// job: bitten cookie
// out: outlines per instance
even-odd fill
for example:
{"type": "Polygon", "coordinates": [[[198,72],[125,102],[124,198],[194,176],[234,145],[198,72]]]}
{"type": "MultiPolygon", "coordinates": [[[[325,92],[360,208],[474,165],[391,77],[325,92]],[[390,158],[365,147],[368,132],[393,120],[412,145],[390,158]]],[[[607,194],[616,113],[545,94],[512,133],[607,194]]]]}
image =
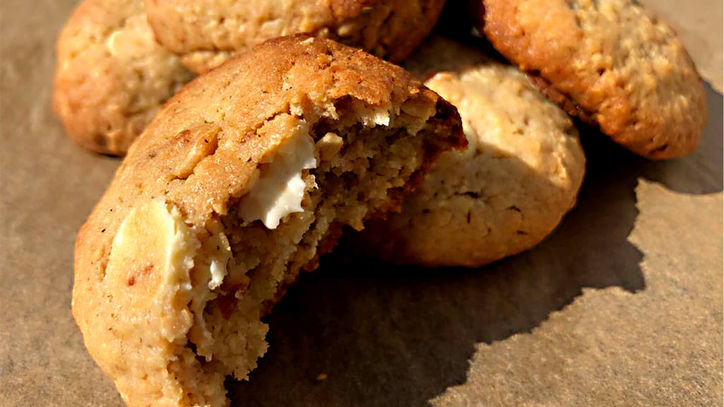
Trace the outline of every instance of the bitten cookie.
{"type": "Polygon", "coordinates": [[[306,33],[335,39],[346,44],[365,49],[380,57],[396,62],[406,57],[427,35],[434,25],[443,6],[444,0],[302,0],[288,1],[266,0],[227,1],[215,0],[146,0],[149,21],[161,43],[181,56],[184,64],[191,69],[200,73],[219,65],[231,55],[270,38],[297,33],[306,33]]]}
{"type": "Polygon", "coordinates": [[[706,103],[703,85],[692,61],[673,30],[650,16],[632,0],[481,0],[483,5],[481,29],[497,50],[534,78],[542,91],[570,114],[597,126],[619,144],[640,155],[655,159],[672,158],[690,153],[698,144],[706,121],[706,103]]]}
{"type": "Polygon", "coordinates": [[[360,229],[369,217],[382,216],[395,207],[443,151],[466,144],[457,110],[401,68],[332,41],[299,35],[271,40],[194,80],[166,104],[130,149],[111,184],[80,231],[75,245],[75,274],[72,309],[90,354],[112,379],[128,406],[226,406],[224,383],[226,376],[245,378],[268,348],[264,340],[268,327],[261,319],[302,269],[315,269],[319,255],[331,249],[344,226],[360,229]]]}
{"type": "Polygon", "coordinates": [[[478,50],[440,37],[435,37],[407,62],[408,69],[428,78],[425,84],[456,106],[461,115],[468,146],[466,152],[446,152],[426,176],[420,187],[405,200],[401,213],[395,214],[385,221],[375,221],[352,240],[360,250],[396,263],[432,266],[480,266],[533,247],[553,230],[567,211],[574,205],[585,169],[585,161],[576,130],[568,116],[531,85],[527,77],[514,67],[494,61],[478,50]]]}
{"type": "Polygon", "coordinates": [[[151,120],[163,102],[169,98],[185,83],[191,79],[192,74],[183,67],[177,57],[156,43],[146,20],[142,0],[121,1],[105,0],[85,0],[77,8],[62,31],[57,44],[57,60],[53,98],[53,108],[64,124],[67,134],[80,145],[93,151],[115,155],[124,155],[131,143],[151,120]]]}

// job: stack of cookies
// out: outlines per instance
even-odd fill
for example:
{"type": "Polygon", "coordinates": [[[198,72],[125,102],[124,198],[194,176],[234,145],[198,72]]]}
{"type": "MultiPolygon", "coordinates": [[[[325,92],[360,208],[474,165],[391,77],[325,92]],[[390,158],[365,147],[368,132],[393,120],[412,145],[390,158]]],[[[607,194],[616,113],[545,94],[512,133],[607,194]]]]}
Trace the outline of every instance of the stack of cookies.
{"type": "Polygon", "coordinates": [[[573,118],[594,126],[632,152],[653,159],[675,158],[693,151],[706,122],[704,88],[693,64],[674,32],[630,0],[480,0],[454,4],[443,15],[442,27],[465,26],[457,21],[472,21],[472,27],[455,27],[455,40],[431,33],[443,9],[444,0],[291,1],[87,0],[80,4],[59,37],[53,105],[71,138],[90,151],[125,157],[111,184],[80,231],[76,242],[73,312],[92,357],[113,380],[128,406],[228,406],[224,381],[229,376],[244,380],[266,350],[267,325],[262,321],[302,270],[314,270],[321,255],[332,250],[345,229],[355,250],[396,264],[478,267],[528,249],[545,238],[573,206],[584,176],[585,160],[573,118]]]}

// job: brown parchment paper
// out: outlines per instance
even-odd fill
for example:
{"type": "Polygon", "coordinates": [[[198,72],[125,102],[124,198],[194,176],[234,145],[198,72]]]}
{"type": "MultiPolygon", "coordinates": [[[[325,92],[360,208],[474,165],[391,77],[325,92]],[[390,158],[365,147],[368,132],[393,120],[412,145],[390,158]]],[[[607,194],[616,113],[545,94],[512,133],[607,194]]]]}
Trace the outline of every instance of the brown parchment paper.
{"type": "MultiPolygon", "coordinates": [[[[555,233],[536,249],[478,270],[394,268],[369,260],[327,256],[319,271],[304,276],[271,315],[270,350],[247,383],[229,383],[233,406],[308,406],[661,405],[717,405],[722,401],[722,95],[708,89],[710,120],[699,149],[689,157],[667,162],[652,162],[633,156],[590,129],[581,130],[589,168],[577,207],[555,233]]],[[[122,406],[113,386],[88,355],[69,311],[72,280],[72,248],[76,232],[112,176],[119,160],[87,153],[70,142],[49,110],[55,36],[74,6],[71,0],[2,0],[0,10],[0,240],[0,406],[122,406]]],[[[721,42],[721,2],[646,0],[684,32],[692,33],[689,48],[702,71],[719,63],[709,78],[721,77],[721,46],[700,45],[721,42]]]]}

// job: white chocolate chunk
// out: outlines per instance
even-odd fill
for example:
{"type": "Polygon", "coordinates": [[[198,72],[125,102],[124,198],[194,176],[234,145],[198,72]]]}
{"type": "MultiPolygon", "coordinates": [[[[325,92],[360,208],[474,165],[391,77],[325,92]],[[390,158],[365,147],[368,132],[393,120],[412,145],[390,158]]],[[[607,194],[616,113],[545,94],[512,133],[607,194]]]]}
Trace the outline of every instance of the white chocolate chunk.
{"type": "Polygon", "coordinates": [[[120,226],[113,240],[106,270],[105,279],[110,289],[124,300],[134,304],[129,309],[137,310],[140,318],[145,318],[151,313],[161,313],[161,334],[170,342],[178,339],[179,332],[185,332],[191,325],[191,314],[184,310],[158,309],[157,303],[170,304],[179,303],[175,299],[185,298],[191,291],[190,271],[194,266],[194,258],[200,246],[192,231],[183,221],[178,209],[161,201],[152,201],[131,210],[120,226]]]}
{"type": "Polygon", "coordinates": [[[355,109],[362,122],[366,127],[385,126],[389,126],[390,122],[390,114],[388,109],[369,106],[365,106],[364,104],[360,103],[355,105],[355,109]]]}
{"type": "Polygon", "coordinates": [[[146,16],[135,16],[128,19],[123,27],[112,33],[108,38],[106,42],[106,46],[112,57],[130,59],[143,57],[151,50],[157,46],[153,37],[151,30],[137,29],[147,24],[142,20],[146,16]]]}
{"type": "Polygon", "coordinates": [[[373,117],[373,121],[376,125],[385,126],[389,126],[390,122],[390,115],[388,111],[384,109],[379,109],[381,110],[375,110],[374,113],[373,117]]]}
{"type": "Polygon", "coordinates": [[[211,246],[213,253],[210,257],[210,266],[209,268],[211,277],[207,287],[212,290],[220,286],[227,274],[227,264],[232,255],[230,246],[227,237],[222,233],[212,236],[207,244],[211,246]]]}
{"type": "Polygon", "coordinates": [[[314,152],[314,141],[308,134],[302,132],[290,138],[276,151],[268,164],[260,169],[260,175],[253,187],[242,199],[239,205],[239,214],[246,224],[259,219],[268,229],[274,229],[278,226],[281,219],[292,213],[304,211],[301,205],[306,185],[302,177],[302,170],[315,168],[317,164],[314,152]]]}
{"type": "Polygon", "coordinates": [[[163,270],[163,283],[190,285],[188,272],[193,266],[193,259],[199,246],[198,242],[193,236],[190,229],[183,221],[177,208],[168,209],[165,203],[158,201],[152,201],[147,204],[133,209],[122,222],[113,240],[109,257],[109,269],[115,265],[138,263],[132,259],[142,259],[148,262],[144,266],[152,265],[156,268],[163,270]]]}
{"type": "Polygon", "coordinates": [[[343,139],[339,136],[332,132],[327,132],[321,139],[317,141],[316,145],[320,155],[320,159],[325,160],[331,160],[334,156],[338,154],[341,149],[343,145],[343,139]]]}

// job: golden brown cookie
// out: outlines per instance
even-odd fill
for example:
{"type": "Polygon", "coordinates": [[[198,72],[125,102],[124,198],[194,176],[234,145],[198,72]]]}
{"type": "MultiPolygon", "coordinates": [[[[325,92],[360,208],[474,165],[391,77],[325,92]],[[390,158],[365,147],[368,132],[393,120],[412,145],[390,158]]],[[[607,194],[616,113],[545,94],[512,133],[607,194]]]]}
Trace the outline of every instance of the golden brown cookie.
{"type": "Polygon", "coordinates": [[[161,43],[181,56],[184,64],[195,72],[204,72],[220,64],[232,55],[262,41],[279,36],[297,33],[308,33],[337,40],[346,44],[365,49],[380,57],[396,62],[406,57],[427,35],[434,25],[443,6],[444,0],[302,0],[284,1],[270,0],[234,1],[212,0],[146,0],[149,21],[161,43]]]}
{"type": "Polygon", "coordinates": [[[185,83],[191,79],[192,74],[183,67],[177,57],[156,43],[146,20],[142,0],[121,1],[103,0],[85,0],[77,8],[62,31],[57,43],[57,60],[53,98],[53,108],[64,124],[68,135],[80,145],[93,151],[115,155],[123,155],[131,143],[151,120],[163,102],[169,98],[185,83]]]}
{"type": "Polygon", "coordinates": [[[173,97],[134,143],[108,189],[80,231],[76,242],[73,312],[90,354],[112,379],[128,406],[227,406],[223,381],[230,375],[244,380],[268,347],[264,340],[268,327],[261,319],[302,269],[314,269],[321,254],[331,249],[344,226],[360,229],[368,218],[382,215],[399,206],[399,201],[443,151],[466,144],[456,109],[400,68],[358,50],[327,40],[298,35],[268,41],[198,78],[173,97]]]}
{"type": "Polygon", "coordinates": [[[352,238],[358,249],[396,263],[432,266],[480,266],[530,248],[537,244],[556,227],[565,213],[574,206],[585,168],[585,159],[578,138],[578,134],[569,117],[536,89],[524,74],[514,67],[492,60],[478,49],[435,36],[429,43],[424,44],[406,65],[411,71],[428,78],[425,84],[457,107],[463,121],[464,131],[468,140],[468,150],[446,152],[433,166],[420,187],[405,200],[401,213],[394,214],[388,220],[372,222],[360,235],[352,238]]]}
{"type": "Polygon", "coordinates": [[[671,28],[650,16],[632,0],[481,0],[483,5],[481,29],[497,50],[533,77],[542,91],[570,114],[597,126],[614,140],[637,154],[654,159],[672,158],[690,153],[698,144],[706,121],[706,103],[703,85],[693,63],[676,34],[671,28]]]}

